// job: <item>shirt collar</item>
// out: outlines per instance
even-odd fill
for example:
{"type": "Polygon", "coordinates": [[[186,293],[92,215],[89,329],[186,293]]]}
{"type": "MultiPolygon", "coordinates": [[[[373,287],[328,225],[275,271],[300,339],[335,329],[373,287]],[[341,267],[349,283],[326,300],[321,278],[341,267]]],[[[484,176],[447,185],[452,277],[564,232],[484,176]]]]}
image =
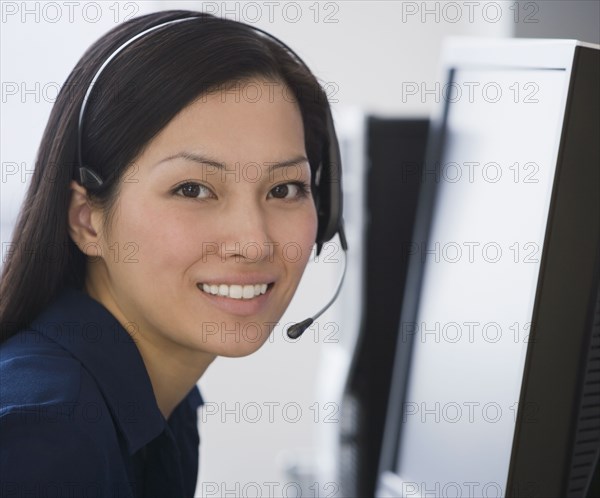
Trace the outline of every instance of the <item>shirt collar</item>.
{"type": "MultiPolygon", "coordinates": [[[[56,342],[80,361],[97,383],[114,418],[125,438],[130,454],[132,454],[156,437],[165,429],[166,422],[158,407],[149,376],[140,353],[131,336],[105,307],[84,292],[73,288],[66,288],[29,327],[39,332],[48,338],[56,342]]],[[[188,403],[194,410],[204,403],[196,385],[176,409],[180,408],[181,404],[188,403]]]]}

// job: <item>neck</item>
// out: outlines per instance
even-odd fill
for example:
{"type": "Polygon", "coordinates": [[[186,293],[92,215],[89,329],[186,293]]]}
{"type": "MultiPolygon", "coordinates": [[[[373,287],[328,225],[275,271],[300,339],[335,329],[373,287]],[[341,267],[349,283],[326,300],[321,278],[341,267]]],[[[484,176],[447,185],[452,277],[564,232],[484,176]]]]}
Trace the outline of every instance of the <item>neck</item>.
{"type": "Polygon", "coordinates": [[[216,355],[196,351],[185,354],[170,354],[159,344],[144,340],[138,340],[137,345],[149,375],[158,406],[164,418],[168,420],[174,409],[186,396],[205,372],[208,367],[216,357],[216,355]]]}
{"type": "Polygon", "coordinates": [[[84,289],[91,297],[101,303],[117,320],[132,337],[140,353],[150,379],[158,407],[166,421],[178,405],[183,400],[198,381],[215,358],[215,354],[189,349],[182,345],[174,343],[157,333],[152,333],[147,330],[135,330],[135,337],[126,325],[130,322],[120,309],[111,295],[100,286],[95,286],[87,280],[84,289]]]}

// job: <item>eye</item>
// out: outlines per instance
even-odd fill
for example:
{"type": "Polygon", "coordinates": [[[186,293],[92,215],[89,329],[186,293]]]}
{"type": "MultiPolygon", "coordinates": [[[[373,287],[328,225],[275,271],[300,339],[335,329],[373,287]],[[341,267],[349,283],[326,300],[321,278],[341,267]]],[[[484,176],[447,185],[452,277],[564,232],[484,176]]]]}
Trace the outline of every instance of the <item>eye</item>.
{"type": "Polygon", "coordinates": [[[173,190],[174,194],[189,198],[199,199],[203,199],[211,197],[215,197],[214,196],[208,187],[194,182],[187,182],[181,185],[180,185],[173,190]]]}
{"type": "Polygon", "coordinates": [[[290,182],[285,184],[281,184],[274,187],[270,192],[274,198],[281,199],[290,200],[303,198],[308,196],[310,190],[307,183],[300,181],[295,182],[290,182]],[[292,196],[289,196],[291,191],[292,196]]]}

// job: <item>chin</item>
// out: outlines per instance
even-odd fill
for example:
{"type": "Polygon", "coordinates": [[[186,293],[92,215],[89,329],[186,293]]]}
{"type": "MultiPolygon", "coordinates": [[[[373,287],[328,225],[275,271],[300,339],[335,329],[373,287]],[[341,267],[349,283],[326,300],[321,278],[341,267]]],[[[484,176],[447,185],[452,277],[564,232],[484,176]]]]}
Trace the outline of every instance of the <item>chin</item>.
{"type": "Polygon", "coordinates": [[[249,342],[247,343],[242,342],[238,343],[233,343],[230,345],[225,345],[217,354],[224,357],[237,358],[244,357],[252,354],[259,350],[263,345],[265,341],[256,342],[256,343],[249,342]]]}
{"type": "Polygon", "coordinates": [[[189,347],[220,356],[227,357],[242,357],[247,356],[259,350],[267,341],[272,330],[265,327],[250,326],[238,328],[232,326],[229,328],[221,322],[221,326],[217,326],[215,322],[205,325],[207,328],[203,331],[204,333],[188,339],[189,347]],[[204,334],[204,339],[199,337],[204,334]]]}

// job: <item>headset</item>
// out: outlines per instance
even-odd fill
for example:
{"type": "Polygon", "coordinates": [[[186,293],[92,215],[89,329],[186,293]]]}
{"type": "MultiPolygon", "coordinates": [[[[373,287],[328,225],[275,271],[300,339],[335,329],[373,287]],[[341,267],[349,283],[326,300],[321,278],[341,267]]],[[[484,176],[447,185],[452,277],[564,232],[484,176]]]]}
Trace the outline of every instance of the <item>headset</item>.
{"type": "MultiPolygon", "coordinates": [[[[319,255],[324,244],[338,234],[340,242],[345,254],[343,271],[334,295],[328,303],[315,315],[289,327],[287,331],[288,337],[296,339],[323,313],[331,306],[340,292],[346,271],[348,247],[345,234],[342,212],[343,208],[341,175],[342,171],[339,145],[329,104],[326,104],[326,126],[329,146],[318,167],[315,176],[315,183],[317,190],[315,197],[318,218],[317,245],[317,255],[319,255]]],[[[198,16],[192,16],[160,23],[138,33],[122,44],[111,53],[96,72],[90,83],[84,96],[79,115],[77,142],[78,174],[77,180],[82,186],[92,189],[102,186],[104,182],[99,174],[83,164],[82,155],[83,125],[87,103],[94,87],[104,70],[117,55],[132,43],[158,30],[175,24],[205,18],[198,16]]],[[[273,40],[284,48],[301,64],[310,72],[309,68],[304,62],[289,46],[273,35],[259,28],[243,23],[239,23],[273,40]]]]}

